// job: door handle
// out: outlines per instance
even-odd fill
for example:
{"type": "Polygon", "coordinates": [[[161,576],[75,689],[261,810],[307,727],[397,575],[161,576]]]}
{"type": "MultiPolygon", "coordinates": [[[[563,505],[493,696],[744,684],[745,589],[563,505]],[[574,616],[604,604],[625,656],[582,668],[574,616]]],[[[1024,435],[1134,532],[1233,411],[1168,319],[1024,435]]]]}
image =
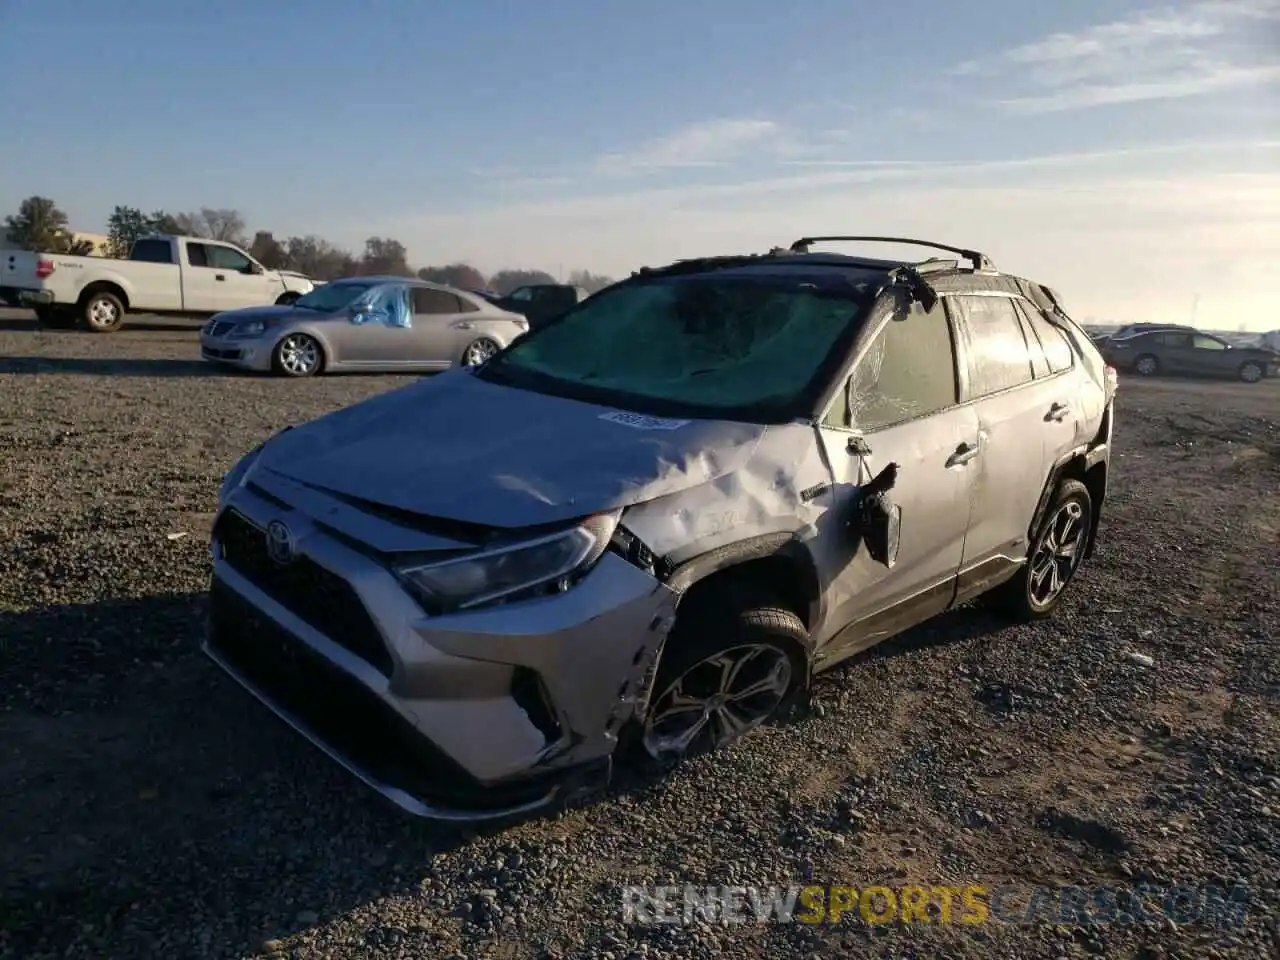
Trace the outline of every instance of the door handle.
{"type": "Polygon", "coordinates": [[[1071,410],[1067,404],[1059,402],[1054,402],[1051,406],[1045,418],[1046,421],[1061,422],[1071,410]]]}
{"type": "Polygon", "coordinates": [[[946,462],[946,466],[949,467],[966,464],[977,457],[980,449],[978,445],[965,442],[958,445],[954,452],[950,455],[946,462]]]}
{"type": "Polygon", "coordinates": [[[473,328],[474,325],[468,321],[462,321],[457,324],[459,329],[469,330],[473,328]]]}
{"type": "Polygon", "coordinates": [[[221,274],[215,274],[215,280],[220,281],[225,281],[225,275],[221,274]]]}

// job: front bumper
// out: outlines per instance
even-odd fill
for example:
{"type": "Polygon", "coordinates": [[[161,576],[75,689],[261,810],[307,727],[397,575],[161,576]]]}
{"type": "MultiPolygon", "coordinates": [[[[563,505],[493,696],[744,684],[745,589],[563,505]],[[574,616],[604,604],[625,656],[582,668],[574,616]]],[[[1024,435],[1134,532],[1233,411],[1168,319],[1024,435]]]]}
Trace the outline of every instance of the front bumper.
{"type": "Polygon", "coordinates": [[[324,525],[261,490],[256,481],[235,491],[216,524],[207,654],[280,717],[386,798],[412,814],[436,819],[477,820],[524,814],[607,782],[620,728],[644,706],[657,656],[672,619],[676,595],[620,557],[609,552],[578,586],[557,596],[450,616],[426,617],[370,548],[352,546],[347,532],[366,515],[321,513],[336,526],[324,525]],[[284,519],[297,533],[297,557],[284,567],[251,559],[251,544],[273,519],[284,519]]]}
{"type": "Polygon", "coordinates": [[[240,338],[218,337],[210,335],[210,328],[215,325],[209,322],[201,331],[201,353],[203,360],[257,372],[270,372],[272,365],[272,354],[273,342],[260,338],[240,338]]]}

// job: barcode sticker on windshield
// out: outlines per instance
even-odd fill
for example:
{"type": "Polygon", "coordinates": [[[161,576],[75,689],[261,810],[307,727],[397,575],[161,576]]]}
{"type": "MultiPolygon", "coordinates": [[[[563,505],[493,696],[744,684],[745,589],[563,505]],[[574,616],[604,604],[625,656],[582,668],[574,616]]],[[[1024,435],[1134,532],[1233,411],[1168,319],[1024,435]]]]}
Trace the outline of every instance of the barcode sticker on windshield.
{"type": "Polygon", "coordinates": [[[657,418],[639,414],[616,411],[600,415],[600,419],[609,421],[641,430],[675,430],[688,424],[690,420],[657,418]]]}

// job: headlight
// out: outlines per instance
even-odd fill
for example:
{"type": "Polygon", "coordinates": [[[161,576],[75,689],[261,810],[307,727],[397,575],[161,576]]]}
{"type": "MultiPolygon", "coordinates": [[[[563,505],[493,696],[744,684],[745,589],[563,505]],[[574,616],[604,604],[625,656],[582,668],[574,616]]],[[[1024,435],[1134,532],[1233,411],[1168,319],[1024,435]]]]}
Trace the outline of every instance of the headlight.
{"type": "Polygon", "coordinates": [[[259,320],[243,322],[235,328],[230,335],[233,338],[247,338],[261,335],[266,330],[266,325],[264,321],[259,320]]]}
{"type": "Polygon", "coordinates": [[[234,464],[232,468],[225,475],[220,488],[218,500],[220,504],[237,488],[243,485],[265,444],[260,444],[234,464]]]}
{"type": "Polygon", "coordinates": [[[477,607],[499,601],[567,590],[590,570],[607,549],[619,519],[619,512],[591,516],[574,528],[539,538],[433,563],[400,565],[395,571],[404,584],[420,599],[429,611],[441,613],[477,607]]]}

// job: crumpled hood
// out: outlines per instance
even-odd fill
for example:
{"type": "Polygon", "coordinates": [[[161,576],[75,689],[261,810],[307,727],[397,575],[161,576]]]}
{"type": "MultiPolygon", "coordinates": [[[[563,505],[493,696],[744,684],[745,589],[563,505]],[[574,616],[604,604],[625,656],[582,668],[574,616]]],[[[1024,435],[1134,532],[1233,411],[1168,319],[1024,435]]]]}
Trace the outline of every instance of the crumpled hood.
{"type": "MultiPolygon", "coordinates": [[[[227,311],[215,315],[212,320],[223,322],[227,321],[240,322],[251,320],[260,320],[268,322],[277,321],[287,316],[295,315],[302,311],[291,305],[267,305],[250,307],[227,311]]],[[[316,316],[322,315],[312,311],[304,311],[316,316]]]]}
{"type": "Polygon", "coordinates": [[[311,486],[432,517],[510,528],[563,521],[638,503],[714,480],[746,465],[766,427],[710,420],[663,420],[485,382],[466,371],[456,370],[374,397],[278,435],[262,451],[258,465],[311,486]]]}

